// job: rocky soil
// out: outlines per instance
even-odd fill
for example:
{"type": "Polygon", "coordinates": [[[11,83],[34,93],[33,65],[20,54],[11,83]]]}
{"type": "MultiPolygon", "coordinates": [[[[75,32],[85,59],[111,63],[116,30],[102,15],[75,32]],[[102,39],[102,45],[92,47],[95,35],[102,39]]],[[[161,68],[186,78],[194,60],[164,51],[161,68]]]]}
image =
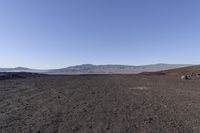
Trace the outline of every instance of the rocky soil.
{"type": "Polygon", "coordinates": [[[0,132],[3,133],[200,133],[200,80],[181,80],[179,76],[159,75],[144,75],[94,75],[60,76],[51,76],[9,80],[0,80],[0,132]]]}

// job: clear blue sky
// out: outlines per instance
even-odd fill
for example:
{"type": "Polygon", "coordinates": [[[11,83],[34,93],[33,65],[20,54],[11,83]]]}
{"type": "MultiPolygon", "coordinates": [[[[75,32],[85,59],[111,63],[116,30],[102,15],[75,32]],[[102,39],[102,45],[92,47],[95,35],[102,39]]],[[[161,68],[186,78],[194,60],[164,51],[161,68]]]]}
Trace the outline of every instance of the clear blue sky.
{"type": "Polygon", "coordinates": [[[0,67],[11,67],[22,66],[34,68],[59,68],[73,65],[86,63],[99,64],[126,64],[135,65],[161,63],[185,63],[200,64],[200,0],[0,0],[0,67]]]}

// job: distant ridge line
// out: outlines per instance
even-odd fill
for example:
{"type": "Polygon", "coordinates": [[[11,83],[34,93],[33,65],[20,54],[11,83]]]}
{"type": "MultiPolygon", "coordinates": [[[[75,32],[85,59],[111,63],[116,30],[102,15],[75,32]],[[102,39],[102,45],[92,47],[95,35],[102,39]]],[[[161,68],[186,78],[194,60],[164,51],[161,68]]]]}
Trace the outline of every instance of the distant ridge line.
{"type": "Polygon", "coordinates": [[[59,74],[63,75],[68,74],[135,74],[145,72],[153,72],[167,70],[179,68],[183,67],[192,66],[191,64],[170,64],[158,63],[160,64],[142,65],[138,66],[126,65],[116,65],[112,64],[104,65],[83,64],[82,65],[70,66],[65,68],[57,69],[48,69],[44,70],[38,69],[33,69],[24,67],[8,68],[0,68],[0,72],[29,72],[33,73],[52,74],[59,74]]]}

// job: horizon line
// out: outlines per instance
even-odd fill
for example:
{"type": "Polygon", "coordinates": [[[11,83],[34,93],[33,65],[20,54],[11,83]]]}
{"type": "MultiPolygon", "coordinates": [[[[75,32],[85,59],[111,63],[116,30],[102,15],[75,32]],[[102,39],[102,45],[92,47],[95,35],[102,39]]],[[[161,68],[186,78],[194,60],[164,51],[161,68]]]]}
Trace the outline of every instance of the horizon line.
{"type": "Polygon", "coordinates": [[[26,69],[39,70],[47,70],[60,69],[76,66],[86,65],[101,66],[112,65],[115,66],[113,65],[117,66],[117,65],[121,66],[119,65],[124,66],[141,66],[156,65],[199,65],[197,64],[192,64],[188,63],[190,64],[184,63],[159,63],[143,64],[134,65],[128,64],[99,64],[85,63],[85,64],[69,65],[65,67],[49,68],[42,68],[34,67],[36,68],[32,67],[21,66],[11,67],[0,67],[0,69],[11,69],[22,68],[26,69]]]}

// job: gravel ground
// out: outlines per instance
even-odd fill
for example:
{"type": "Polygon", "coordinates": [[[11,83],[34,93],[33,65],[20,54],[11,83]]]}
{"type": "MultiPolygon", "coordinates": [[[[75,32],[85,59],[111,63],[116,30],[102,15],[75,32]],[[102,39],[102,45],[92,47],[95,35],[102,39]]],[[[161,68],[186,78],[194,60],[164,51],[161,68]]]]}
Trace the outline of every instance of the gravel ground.
{"type": "Polygon", "coordinates": [[[3,133],[200,133],[200,81],[196,80],[185,81],[176,76],[156,75],[82,75],[76,76],[52,76],[0,81],[0,132],[3,133]]]}

